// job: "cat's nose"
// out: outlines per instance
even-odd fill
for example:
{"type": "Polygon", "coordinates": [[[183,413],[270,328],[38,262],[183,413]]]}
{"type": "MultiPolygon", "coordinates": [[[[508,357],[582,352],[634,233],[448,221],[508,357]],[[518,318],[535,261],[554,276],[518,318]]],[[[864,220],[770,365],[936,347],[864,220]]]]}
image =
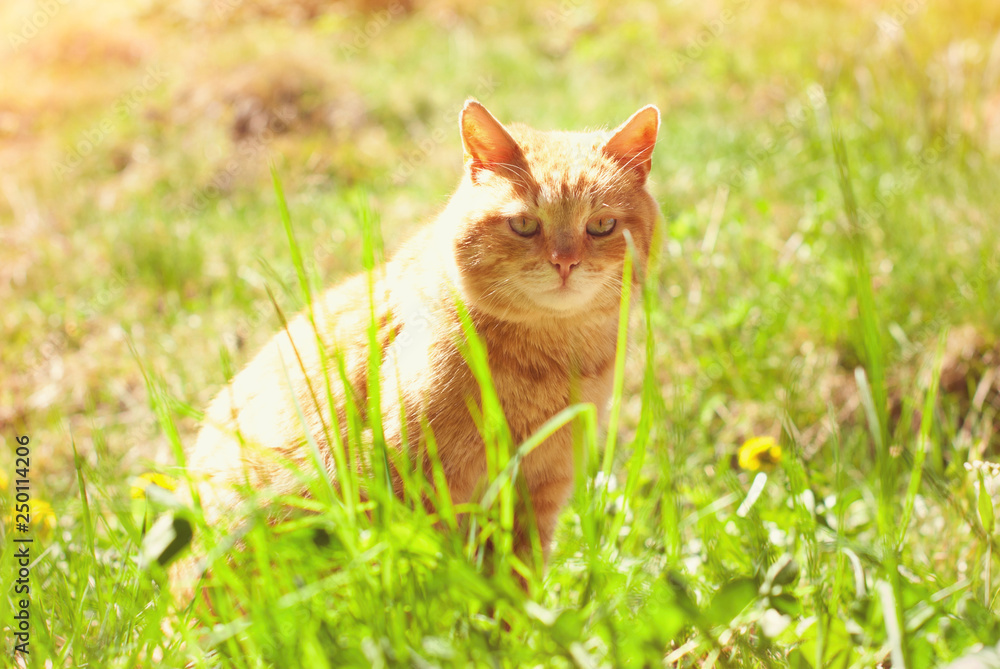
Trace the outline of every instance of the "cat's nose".
{"type": "Polygon", "coordinates": [[[556,250],[550,254],[550,261],[556,268],[561,278],[565,281],[574,267],[580,263],[581,257],[580,251],[556,250]]]}

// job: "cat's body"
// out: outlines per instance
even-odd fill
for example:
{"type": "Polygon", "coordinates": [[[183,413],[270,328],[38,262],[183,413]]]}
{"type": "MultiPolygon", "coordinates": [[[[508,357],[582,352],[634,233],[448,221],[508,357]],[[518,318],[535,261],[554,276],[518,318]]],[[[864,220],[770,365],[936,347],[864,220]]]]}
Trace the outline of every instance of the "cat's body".
{"type": "MultiPolygon", "coordinates": [[[[468,502],[483,490],[487,469],[485,449],[468,403],[479,404],[479,386],[456,345],[463,338],[455,299],[460,298],[487,350],[492,378],[516,445],[525,439],[573,400],[605,406],[611,392],[626,229],[633,239],[637,266],[644,267],[658,209],[644,187],[660,118],[653,106],[642,109],[614,133],[544,133],[514,125],[507,131],[480,104],[470,101],[462,112],[461,127],[466,156],[466,175],[444,211],[373,275],[375,320],[383,356],[381,371],[381,415],[387,446],[399,450],[407,434],[411,460],[420,457],[425,468],[421,421],[431,428],[453,502],[468,502]]],[[[335,361],[342,358],[353,399],[363,410],[367,403],[370,307],[368,277],[361,274],[329,290],[313,306],[316,330],[305,313],[290,321],[213,401],[188,460],[210,522],[220,518],[240,501],[234,485],[270,486],[280,492],[301,492],[299,480],[274,454],[311,468],[306,429],[319,446],[329,473],[334,478],[331,431],[339,424],[346,443],[345,390],[335,361]],[[336,420],[330,415],[324,369],[328,369],[336,420]],[[316,345],[318,332],[326,358],[325,364],[316,345]]],[[[547,549],[558,512],[572,490],[573,454],[569,428],[563,428],[527,456],[521,468],[542,544],[547,549]]],[[[519,522],[517,550],[529,547],[524,524],[519,522]]],[[[401,477],[393,475],[397,494],[401,492],[401,477]]]]}

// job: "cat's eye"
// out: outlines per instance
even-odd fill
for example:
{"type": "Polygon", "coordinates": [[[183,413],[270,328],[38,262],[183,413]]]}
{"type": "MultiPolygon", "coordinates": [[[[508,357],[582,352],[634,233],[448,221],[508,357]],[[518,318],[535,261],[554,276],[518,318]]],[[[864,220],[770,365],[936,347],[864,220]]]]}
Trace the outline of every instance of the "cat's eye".
{"type": "Polygon", "coordinates": [[[618,219],[608,217],[606,218],[593,219],[587,223],[586,229],[588,233],[593,236],[605,236],[611,233],[615,228],[618,219]]]}
{"type": "Polygon", "coordinates": [[[526,237],[532,236],[538,232],[539,224],[536,219],[525,217],[513,217],[508,219],[508,224],[513,231],[519,235],[526,237]]]}

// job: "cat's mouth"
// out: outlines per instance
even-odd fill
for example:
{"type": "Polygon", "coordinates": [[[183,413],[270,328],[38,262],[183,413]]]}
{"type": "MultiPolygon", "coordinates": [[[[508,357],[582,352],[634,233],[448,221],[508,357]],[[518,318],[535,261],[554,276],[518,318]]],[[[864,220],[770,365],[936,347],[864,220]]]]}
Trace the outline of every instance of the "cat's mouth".
{"type": "Polygon", "coordinates": [[[559,312],[572,312],[586,307],[589,296],[586,290],[581,287],[579,280],[575,281],[570,277],[564,280],[560,279],[551,287],[536,294],[535,300],[538,305],[549,310],[559,312]]]}
{"type": "Polygon", "coordinates": [[[577,282],[571,281],[571,277],[567,277],[558,279],[554,287],[547,292],[557,295],[571,295],[579,292],[577,282]]]}

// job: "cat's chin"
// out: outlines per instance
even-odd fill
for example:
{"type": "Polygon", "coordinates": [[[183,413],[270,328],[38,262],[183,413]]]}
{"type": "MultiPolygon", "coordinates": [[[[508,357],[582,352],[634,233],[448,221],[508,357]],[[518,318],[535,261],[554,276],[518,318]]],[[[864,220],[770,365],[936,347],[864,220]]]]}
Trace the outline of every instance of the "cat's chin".
{"type": "Polygon", "coordinates": [[[587,311],[593,304],[593,296],[590,292],[564,285],[552,289],[531,294],[530,299],[537,308],[541,315],[570,316],[587,311]]]}
{"type": "Polygon", "coordinates": [[[593,296],[578,289],[562,287],[523,295],[523,299],[502,304],[493,303],[477,304],[477,309],[501,320],[517,323],[539,325],[553,321],[560,322],[577,319],[588,316],[597,316],[593,296]]]}

